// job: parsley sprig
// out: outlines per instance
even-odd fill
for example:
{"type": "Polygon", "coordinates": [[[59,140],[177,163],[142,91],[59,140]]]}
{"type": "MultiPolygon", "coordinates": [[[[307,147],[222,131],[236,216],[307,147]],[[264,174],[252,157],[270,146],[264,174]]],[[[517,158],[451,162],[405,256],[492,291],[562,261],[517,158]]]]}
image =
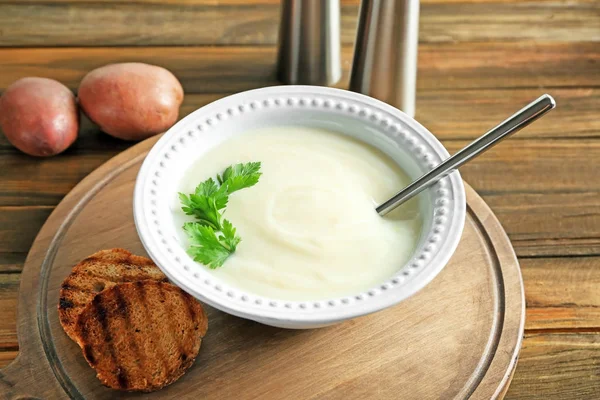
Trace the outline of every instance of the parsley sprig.
{"type": "Polygon", "coordinates": [[[235,250],[241,239],[236,233],[236,229],[228,220],[223,218],[224,211],[231,194],[239,190],[256,185],[261,175],[260,168],[261,162],[252,162],[243,164],[236,164],[228,167],[221,175],[217,175],[217,182],[211,177],[197,186],[194,193],[187,195],[179,192],[179,198],[182,205],[182,209],[186,215],[194,216],[197,221],[185,223],[183,227],[190,241],[188,253],[194,260],[214,269],[221,267],[226,260],[235,250]]]}

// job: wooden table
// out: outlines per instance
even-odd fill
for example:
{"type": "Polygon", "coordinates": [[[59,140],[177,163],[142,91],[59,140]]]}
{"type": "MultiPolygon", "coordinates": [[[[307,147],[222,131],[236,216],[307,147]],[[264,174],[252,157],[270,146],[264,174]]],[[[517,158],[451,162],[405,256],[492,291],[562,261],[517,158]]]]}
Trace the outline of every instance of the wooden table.
{"type": "MultiPolygon", "coordinates": [[[[527,311],[526,331],[520,360],[507,399],[600,399],[600,2],[592,0],[422,0],[421,12],[417,116],[452,152],[545,91],[557,98],[557,110],[464,168],[463,176],[491,206],[510,236],[520,260],[526,289],[527,311]]],[[[142,61],[167,67],[179,77],[187,93],[180,116],[230,93],[275,84],[274,66],[279,7],[277,0],[20,0],[0,0],[0,91],[22,76],[42,76],[58,79],[74,89],[87,70],[112,62],[142,61]]],[[[21,267],[35,235],[57,203],[78,181],[109,158],[132,145],[101,134],[89,121],[84,120],[81,136],[68,152],[50,159],[33,159],[13,149],[3,136],[0,140],[0,367],[9,363],[18,353],[16,330],[16,301],[21,267]]],[[[338,86],[346,88],[359,0],[342,0],[343,80],[338,86]]]]}

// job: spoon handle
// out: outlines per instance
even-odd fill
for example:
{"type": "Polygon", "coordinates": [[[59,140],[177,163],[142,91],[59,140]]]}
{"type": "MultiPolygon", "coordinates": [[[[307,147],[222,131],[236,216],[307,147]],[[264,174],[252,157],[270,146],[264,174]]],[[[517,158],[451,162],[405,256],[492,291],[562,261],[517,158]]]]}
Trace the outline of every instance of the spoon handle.
{"type": "Polygon", "coordinates": [[[503,139],[520,130],[528,125],[555,107],[556,103],[550,95],[545,94],[540,97],[474,141],[410,184],[391,198],[375,208],[379,214],[383,216],[447,175],[464,164],[492,147],[503,139]]]}

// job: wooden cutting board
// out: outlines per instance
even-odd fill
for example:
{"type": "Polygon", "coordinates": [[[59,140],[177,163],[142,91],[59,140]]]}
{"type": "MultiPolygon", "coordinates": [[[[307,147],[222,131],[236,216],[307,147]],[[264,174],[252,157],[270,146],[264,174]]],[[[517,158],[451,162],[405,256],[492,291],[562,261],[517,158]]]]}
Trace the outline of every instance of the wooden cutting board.
{"type": "Polygon", "coordinates": [[[0,373],[0,398],[13,399],[113,399],[117,398],[180,399],[382,399],[487,399],[504,396],[515,367],[524,327],[524,292],[518,263],[506,234],[484,201],[467,185],[468,215],[461,243],[449,264],[431,284],[414,296],[393,308],[327,328],[302,331],[278,329],[228,315],[208,306],[209,329],[195,364],[183,378],[170,386],[152,394],[119,393],[102,386],[86,363],[79,348],[63,332],[57,318],[58,287],[77,261],[100,249],[122,247],[138,254],[145,254],[135,230],[132,214],[132,194],[136,173],[156,137],[135,146],[112,159],[91,174],[69,193],[50,216],[37,237],[27,258],[21,280],[18,314],[19,357],[0,373]]]}

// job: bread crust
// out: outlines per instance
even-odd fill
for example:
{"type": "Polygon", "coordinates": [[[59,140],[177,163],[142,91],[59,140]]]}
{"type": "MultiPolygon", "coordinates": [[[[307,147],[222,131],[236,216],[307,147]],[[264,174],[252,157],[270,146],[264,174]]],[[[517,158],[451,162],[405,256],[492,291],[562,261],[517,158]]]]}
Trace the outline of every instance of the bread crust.
{"type": "Polygon", "coordinates": [[[191,296],[176,286],[168,283],[151,280],[118,284],[97,294],[80,314],[75,327],[75,340],[79,345],[89,365],[96,370],[98,379],[106,386],[118,390],[151,392],[163,388],[179,379],[193,363],[199,351],[202,339],[208,329],[208,321],[202,306],[191,296]]]}
{"type": "Polygon", "coordinates": [[[86,258],[73,267],[72,272],[62,283],[59,296],[58,312],[60,322],[64,330],[71,339],[75,341],[74,330],[78,317],[85,307],[94,297],[97,293],[121,283],[142,280],[153,280],[167,282],[167,278],[150,258],[134,255],[126,250],[118,248],[99,251],[86,258]]]}

